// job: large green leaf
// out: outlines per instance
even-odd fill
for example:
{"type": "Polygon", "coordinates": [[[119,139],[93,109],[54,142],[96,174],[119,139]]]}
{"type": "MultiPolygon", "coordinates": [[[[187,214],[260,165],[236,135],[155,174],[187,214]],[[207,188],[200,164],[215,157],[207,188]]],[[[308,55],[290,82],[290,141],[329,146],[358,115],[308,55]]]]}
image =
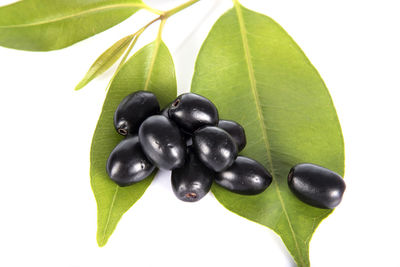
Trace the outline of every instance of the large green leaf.
{"type": "Polygon", "coordinates": [[[329,93],[322,79],[298,46],[284,30],[270,18],[246,9],[235,1],[234,7],[225,14],[216,22],[201,49],[197,60],[191,90],[207,97],[214,101],[220,112],[221,118],[237,120],[245,127],[248,143],[242,154],[258,160],[270,171],[273,177],[273,183],[264,193],[254,196],[243,196],[232,193],[216,185],[212,189],[215,196],[226,208],[244,217],[273,229],[281,238],[299,266],[309,266],[309,243],[312,235],[321,220],[329,215],[331,211],[312,207],[301,202],[291,193],[287,185],[287,175],[293,165],[303,162],[310,162],[327,167],[343,175],[344,171],[344,145],[340,125],[329,93]]]}
{"type": "Polygon", "coordinates": [[[119,143],[122,138],[115,130],[113,124],[113,115],[115,110],[122,99],[129,94],[138,90],[147,90],[156,94],[161,106],[165,106],[175,98],[177,93],[177,89],[175,73],[173,61],[168,49],[162,41],[155,41],[140,50],[131,58],[125,63],[112,82],[105,100],[103,107],[93,138],[90,156],[91,162],[90,172],[92,188],[97,202],[98,210],[98,226],[97,239],[99,246],[104,246],[114,230],[118,222],[122,216],[143,194],[152,181],[155,173],[148,178],[136,184],[126,187],[119,187],[109,179],[106,170],[106,162],[109,155],[113,148],[119,143]]]}
{"type": "Polygon", "coordinates": [[[7,6],[0,7],[0,45],[11,48],[24,50],[37,51],[46,51],[64,48],[105,30],[121,22],[133,14],[141,8],[145,6],[141,0],[31,0],[23,0],[7,6]]]}

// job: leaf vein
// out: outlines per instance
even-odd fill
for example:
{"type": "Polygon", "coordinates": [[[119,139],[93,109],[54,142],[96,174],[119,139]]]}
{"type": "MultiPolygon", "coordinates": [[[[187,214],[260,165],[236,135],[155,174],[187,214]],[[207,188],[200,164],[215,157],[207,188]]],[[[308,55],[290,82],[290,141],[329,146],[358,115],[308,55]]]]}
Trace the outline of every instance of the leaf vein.
{"type": "MultiPolygon", "coordinates": [[[[265,121],[262,111],[262,107],[260,101],[259,95],[258,95],[256,79],[254,73],[253,65],[251,57],[250,50],[247,37],[247,30],[245,25],[243,16],[239,2],[237,0],[233,0],[238,19],[243,47],[249,74],[250,85],[255,101],[258,116],[260,121],[261,131],[266,148],[268,161],[270,162],[270,167],[271,173],[274,178],[276,177],[271,154],[269,141],[266,127],[263,122],[265,121]]],[[[286,208],[285,204],[281,195],[279,186],[275,179],[273,181],[281,205],[289,226],[296,248],[299,258],[303,261],[300,250],[295,233],[288,214],[286,208]]]]}
{"type": "Polygon", "coordinates": [[[75,18],[86,15],[91,13],[95,13],[99,11],[110,9],[128,7],[133,7],[142,8],[146,6],[143,4],[133,3],[129,4],[127,3],[125,4],[116,4],[104,6],[101,6],[96,8],[90,9],[73,14],[55,18],[43,21],[36,22],[23,24],[11,25],[0,26],[0,30],[2,28],[19,28],[36,26],[54,23],[73,18],[75,18]]]}
{"type": "Polygon", "coordinates": [[[161,38],[158,36],[155,42],[155,45],[151,60],[149,69],[148,74],[146,78],[146,79],[143,91],[147,91],[148,89],[148,88],[152,74],[154,67],[157,56],[161,42],[161,38]]]}
{"type": "Polygon", "coordinates": [[[104,227],[102,240],[101,244],[105,244],[106,234],[108,229],[109,223],[111,217],[112,211],[113,210],[116,198],[117,194],[118,196],[119,186],[116,185],[116,189],[115,189],[112,201],[110,205],[109,211],[107,217],[106,223],[104,227]]]}

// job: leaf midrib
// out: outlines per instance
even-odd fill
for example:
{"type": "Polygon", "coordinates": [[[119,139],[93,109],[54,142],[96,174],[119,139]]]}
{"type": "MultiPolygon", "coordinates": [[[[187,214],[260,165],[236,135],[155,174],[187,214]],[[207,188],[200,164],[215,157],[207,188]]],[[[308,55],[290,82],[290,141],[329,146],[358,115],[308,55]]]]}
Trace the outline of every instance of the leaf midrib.
{"type": "MultiPolygon", "coordinates": [[[[270,149],[270,145],[265,124],[263,123],[265,120],[262,112],[261,107],[260,101],[257,89],[256,80],[254,73],[253,65],[247,38],[247,30],[245,26],[242,12],[240,4],[237,0],[233,0],[234,5],[237,15],[239,23],[242,42],[244,50],[245,55],[246,63],[248,69],[250,84],[255,102],[256,106],[257,114],[259,118],[264,142],[266,148],[268,161],[270,162],[271,175],[275,178],[276,177],[274,168],[270,149]]],[[[299,259],[303,262],[301,255],[300,250],[294,230],[291,222],[287,212],[285,204],[281,195],[279,186],[275,179],[273,179],[273,183],[275,187],[282,209],[288,222],[289,227],[291,231],[292,236],[294,240],[299,259]]]]}
{"type": "Polygon", "coordinates": [[[117,4],[102,6],[96,8],[90,9],[73,14],[52,19],[41,21],[34,23],[19,24],[15,25],[10,25],[0,26],[0,30],[2,28],[21,28],[28,27],[37,26],[54,23],[66,20],[83,16],[91,13],[95,13],[101,11],[109,9],[119,8],[126,7],[135,7],[142,8],[146,6],[143,4],[137,3],[133,3],[129,4],[127,3],[125,4],[117,4]]]}
{"type": "MultiPolygon", "coordinates": [[[[148,87],[151,77],[154,67],[156,58],[158,53],[161,42],[161,38],[157,38],[155,42],[155,46],[154,49],[150,63],[150,65],[143,90],[146,91],[148,90],[148,87]]],[[[102,242],[103,245],[106,238],[106,234],[109,226],[109,222],[111,217],[112,211],[114,207],[116,197],[117,197],[119,190],[118,191],[119,187],[120,186],[116,185],[116,189],[113,196],[113,199],[110,206],[106,222],[103,233],[102,242]]]]}
{"type": "Polygon", "coordinates": [[[161,43],[161,39],[157,37],[157,38],[155,41],[155,45],[151,60],[149,69],[148,73],[143,90],[146,91],[148,90],[148,88],[150,81],[152,73],[154,68],[155,62],[159,49],[161,43]]]}
{"type": "Polygon", "coordinates": [[[116,197],[118,194],[119,190],[119,186],[117,185],[115,186],[115,190],[113,196],[113,197],[108,214],[105,226],[103,232],[102,240],[100,244],[102,245],[105,244],[106,238],[106,234],[108,230],[109,223],[111,216],[113,208],[115,203],[116,197]]]}

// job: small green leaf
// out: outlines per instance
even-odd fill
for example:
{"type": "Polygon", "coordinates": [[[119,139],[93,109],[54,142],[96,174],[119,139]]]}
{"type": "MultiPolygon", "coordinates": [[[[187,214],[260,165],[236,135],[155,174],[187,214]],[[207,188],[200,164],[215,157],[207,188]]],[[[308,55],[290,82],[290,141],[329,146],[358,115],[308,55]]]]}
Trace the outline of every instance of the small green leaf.
{"type": "Polygon", "coordinates": [[[90,81],[99,76],[111,67],[123,54],[128,47],[134,37],[134,34],[127,36],[118,41],[104,52],[104,53],[99,56],[90,68],[85,76],[79,83],[75,88],[75,90],[79,90],[88,84],[90,81]]]}
{"type": "Polygon", "coordinates": [[[232,193],[216,185],[211,189],[220,203],[233,212],[270,228],[278,233],[299,266],[309,266],[309,243],[312,235],[320,222],[331,213],[331,210],[318,209],[307,205],[298,200],[290,191],[287,185],[287,175],[293,165],[303,162],[315,163],[331,169],[343,175],[344,171],[344,145],[340,125],[329,93],[322,79],[301,50],[291,38],[278,24],[268,17],[246,9],[235,1],[235,6],[220,18],[213,27],[201,49],[197,60],[191,90],[209,98],[217,105],[221,118],[236,120],[244,126],[248,143],[242,154],[253,158],[262,163],[273,175],[273,183],[264,193],[254,196],[243,196],[232,193]]]}
{"type": "Polygon", "coordinates": [[[140,50],[126,62],[117,74],[112,82],[105,100],[101,114],[93,137],[90,158],[91,164],[90,168],[91,184],[97,202],[98,212],[98,226],[97,239],[99,246],[104,246],[114,230],[118,222],[122,216],[143,194],[151,182],[155,174],[136,184],[126,187],[119,187],[110,180],[106,172],[106,164],[108,156],[113,149],[123,138],[116,132],[113,125],[113,116],[116,109],[121,100],[126,96],[131,93],[138,90],[146,90],[155,93],[159,101],[161,106],[165,106],[176,97],[177,91],[175,72],[173,61],[168,49],[162,41],[155,41],[140,50]]]}
{"type": "Polygon", "coordinates": [[[123,21],[140,9],[145,6],[141,0],[93,0],[89,1],[85,0],[24,0],[6,6],[0,7],[0,45],[10,48],[33,51],[46,51],[60,49],[71,45],[105,30],[123,21]]]}

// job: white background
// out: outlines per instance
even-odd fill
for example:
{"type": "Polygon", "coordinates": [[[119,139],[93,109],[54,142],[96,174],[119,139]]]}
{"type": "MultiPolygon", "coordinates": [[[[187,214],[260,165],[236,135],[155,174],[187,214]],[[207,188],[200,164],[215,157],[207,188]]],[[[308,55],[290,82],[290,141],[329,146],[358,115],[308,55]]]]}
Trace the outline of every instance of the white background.
{"type": "MultiPolygon", "coordinates": [[[[92,63],[104,50],[121,37],[133,32],[155,16],[145,11],[141,11],[125,22],[101,34],[63,50],[46,53],[36,53],[0,48],[0,215],[0,266],[58,266],[62,267],[99,266],[288,266],[294,265],[280,238],[267,228],[246,220],[224,209],[211,194],[198,203],[190,204],[177,200],[171,191],[168,173],[159,174],[144,195],[123,217],[105,248],[98,248],[96,242],[96,204],[89,184],[89,152],[91,139],[104,99],[106,86],[112,72],[78,92],[72,90],[92,63]]],[[[346,147],[346,176],[347,189],[342,204],[318,228],[311,242],[310,255],[312,266],[400,266],[398,255],[400,233],[399,206],[400,175],[399,170],[400,133],[399,129],[400,51],[398,1],[339,0],[335,1],[305,0],[281,0],[277,1],[243,0],[245,6],[271,16],[286,29],[302,48],[321,74],[330,90],[342,125],[346,147]]],[[[179,92],[189,90],[195,59],[200,46],[214,22],[231,4],[229,0],[203,0],[194,6],[178,14],[167,22],[163,36],[175,60],[179,92]]],[[[168,9],[185,1],[171,0],[153,0],[146,2],[161,9],[168,9]]],[[[139,39],[138,48],[153,40],[158,29],[155,25],[139,39]]]]}

